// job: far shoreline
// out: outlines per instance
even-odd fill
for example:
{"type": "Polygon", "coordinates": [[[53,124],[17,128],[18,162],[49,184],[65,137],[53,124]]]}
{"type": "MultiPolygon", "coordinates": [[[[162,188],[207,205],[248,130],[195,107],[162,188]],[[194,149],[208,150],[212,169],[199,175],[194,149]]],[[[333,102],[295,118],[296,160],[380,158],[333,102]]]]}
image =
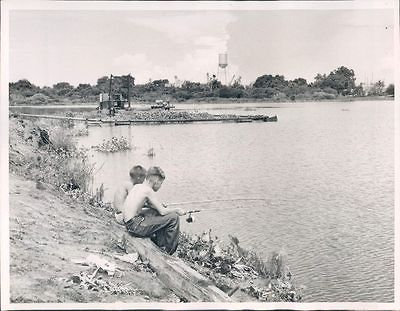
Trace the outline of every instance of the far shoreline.
{"type": "MultiPolygon", "coordinates": [[[[339,97],[335,99],[320,99],[316,100],[310,99],[287,101],[279,101],[268,99],[232,98],[214,98],[190,99],[182,101],[178,101],[172,100],[170,101],[176,108],[182,105],[215,105],[215,109],[224,108],[228,105],[243,104],[245,109],[247,104],[272,104],[272,107],[265,107],[264,105],[260,108],[277,108],[275,104],[290,104],[303,103],[305,104],[330,102],[334,103],[339,102],[337,103],[372,101],[390,101],[396,98],[393,96],[364,96],[362,97],[339,97]]],[[[73,108],[77,107],[82,108],[98,107],[98,102],[82,102],[64,101],[44,105],[40,104],[36,105],[9,105],[9,108],[56,108],[61,107],[67,108],[69,107],[73,108]]],[[[153,104],[153,101],[143,100],[134,101],[133,99],[130,106],[144,106],[153,104]]],[[[258,108],[260,107],[251,106],[248,108],[258,108]]]]}

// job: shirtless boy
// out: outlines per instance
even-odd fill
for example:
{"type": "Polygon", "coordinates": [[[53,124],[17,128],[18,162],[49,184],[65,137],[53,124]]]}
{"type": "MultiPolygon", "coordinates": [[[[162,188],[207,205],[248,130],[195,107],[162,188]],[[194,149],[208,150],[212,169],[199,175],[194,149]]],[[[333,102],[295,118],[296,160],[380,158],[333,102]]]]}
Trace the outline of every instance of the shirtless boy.
{"type": "Polygon", "coordinates": [[[146,179],[143,184],[136,184],[129,193],[125,201],[123,211],[123,216],[126,228],[130,234],[136,237],[152,237],[153,242],[169,254],[173,254],[178,246],[179,230],[179,216],[185,215],[186,212],[180,208],[169,208],[162,204],[156,197],[156,193],[160,188],[166,176],[160,167],[150,167],[147,172],[146,179]],[[148,208],[143,208],[146,202],[150,203],[148,208]]]}
{"type": "Polygon", "coordinates": [[[117,222],[124,225],[123,218],[123,206],[129,192],[135,184],[140,184],[144,182],[146,175],[146,171],[141,165],[137,165],[131,168],[129,173],[130,177],[130,181],[128,181],[121,185],[117,190],[114,195],[113,205],[115,210],[115,217],[117,222]]]}

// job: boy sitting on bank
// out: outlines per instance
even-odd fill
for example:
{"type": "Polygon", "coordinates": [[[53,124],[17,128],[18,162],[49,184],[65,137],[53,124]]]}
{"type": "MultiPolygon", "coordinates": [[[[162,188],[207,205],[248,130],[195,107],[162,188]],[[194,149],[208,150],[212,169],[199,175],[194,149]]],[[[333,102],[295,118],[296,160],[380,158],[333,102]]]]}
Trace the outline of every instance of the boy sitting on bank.
{"type": "Polygon", "coordinates": [[[146,169],[139,165],[135,165],[137,166],[133,166],[129,173],[130,177],[130,181],[128,181],[121,185],[116,191],[114,195],[113,205],[115,210],[115,215],[116,221],[120,224],[124,224],[123,219],[123,206],[126,199],[130,190],[131,190],[134,185],[143,183],[145,179],[146,175],[146,169]]]}
{"type": "Polygon", "coordinates": [[[166,176],[160,167],[150,167],[147,173],[145,182],[142,184],[136,184],[129,193],[125,201],[123,211],[123,217],[127,230],[132,236],[139,237],[151,237],[152,241],[162,249],[163,249],[169,254],[173,254],[176,250],[178,245],[179,231],[179,216],[187,214],[182,208],[173,208],[165,207],[156,197],[156,193],[160,188],[166,176]],[[143,208],[147,201],[149,208],[143,208]]]}

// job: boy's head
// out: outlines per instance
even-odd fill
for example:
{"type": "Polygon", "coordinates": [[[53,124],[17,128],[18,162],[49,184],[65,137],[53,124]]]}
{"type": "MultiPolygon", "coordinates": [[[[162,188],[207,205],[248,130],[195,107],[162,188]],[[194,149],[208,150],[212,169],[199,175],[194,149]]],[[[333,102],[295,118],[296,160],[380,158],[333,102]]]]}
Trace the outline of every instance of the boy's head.
{"type": "Polygon", "coordinates": [[[157,192],[160,188],[165,178],[165,175],[162,169],[159,167],[153,166],[155,167],[150,167],[147,172],[146,179],[151,185],[153,190],[157,192]]]}
{"type": "Polygon", "coordinates": [[[133,166],[129,173],[131,180],[134,185],[137,184],[143,183],[145,179],[146,175],[146,169],[139,165],[133,166]]]}

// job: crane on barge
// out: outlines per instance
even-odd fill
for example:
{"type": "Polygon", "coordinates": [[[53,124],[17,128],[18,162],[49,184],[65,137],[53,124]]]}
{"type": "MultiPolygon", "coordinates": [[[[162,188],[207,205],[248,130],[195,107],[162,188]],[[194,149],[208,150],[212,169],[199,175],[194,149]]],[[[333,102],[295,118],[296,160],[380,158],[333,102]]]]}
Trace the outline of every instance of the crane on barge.
{"type": "Polygon", "coordinates": [[[110,75],[109,82],[109,88],[108,93],[101,93],[99,100],[99,108],[98,106],[99,111],[103,109],[108,109],[110,116],[114,114],[116,109],[124,109],[126,103],[128,108],[132,107],[131,106],[130,96],[131,88],[131,84],[135,85],[134,84],[134,76],[133,78],[130,73],[128,75],[122,76],[110,75]],[[121,79],[125,82],[127,90],[125,98],[122,93],[113,93],[113,80],[116,78],[121,79]]]}

